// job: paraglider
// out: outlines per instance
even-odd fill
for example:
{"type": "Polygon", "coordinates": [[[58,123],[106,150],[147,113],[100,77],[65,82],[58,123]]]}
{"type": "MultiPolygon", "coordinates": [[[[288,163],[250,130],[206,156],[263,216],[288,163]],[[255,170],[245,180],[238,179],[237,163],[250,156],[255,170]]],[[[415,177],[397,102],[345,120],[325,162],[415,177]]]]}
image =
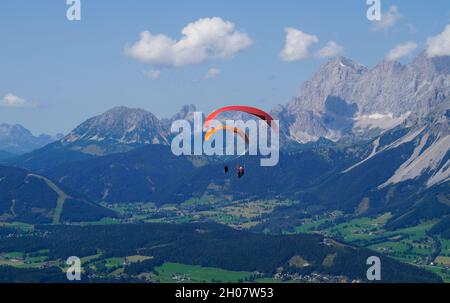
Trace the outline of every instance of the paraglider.
{"type": "MultiPolygon", "coordinates": [[[[248,106],[227,106],[216,110],[206,117],[204,124],[204,128],[207,129],[209,128],[213,120],[219,115],[224,112],[231,111],[237,111],[244,112],[251,115],[255,116],[263,120],[271,127],[273,131],[278,132],[277,124],[271,116],[267,113],[257,108],[248,106]]],[[[231,126],[219,126],[208,131],[205,135],[204,140],[208,141],[213,134],[220,130],[232,131],[240,136],[244,139],[247,146],[249,145],[249,139],[245,132],[235,127],[231,126]]],[[[242,178],[245,172],[243,165],[238,165],[237,172],[238,178],[242,178]]],[[[224,169],[225,173],[228,173],[228,166],[225,164],[224,169]]],[[[246,154],[245,150],[244,154],[239,156],[240,157],[246,154]]]]}
{"type": "Polygon", "coordinates": [[[245,171],[243,166],[242,165],[238,165],[237,170],[237,172],[238,178],[242,178],[244,174],[245,171]]]}
{"type": "Polygon", "coordinates": [[[249,144],[249,139],[247,135],[241,130],[236,127],[228,126],[220,126],[209,130],[205,135],[204,141],[208,141],[213,134],[220,130],[223,130],[232,131],[237,134],[241,136],[245,141],[246,144],[249,144]]]}
{"type": "Polygon", "coordinates": [[[263,120],[265,120],[268,125],[275,129],[276,125],[276,124],[271,122],[275,120],[267,113],[257,108],[246,106],[228,106],[219,109],[211,113],[210,115],[206,117],[204,125],[207,129],[209,127],[212,120],[219,115],[224,112],[231,111],[239,111],[247,113],[255,116],[263,120]]]}
{"type": "MultiPolygon", "coordinates": [[[[227,126],[219,126],[208,131],[205,135],[204,141],[208,141],[210,139],[213,134],[220,130],[223,130],[232,131],[242,137],[247,145],[249,144],[249,139],[247,135],[241,130],[235,127],[227,126]]],[[[243,167],[239,165],[238,170],[238,177],[240,178],[243,176],[244,172],[243,167]]],[[[224,172],[228,174],[229,169],[228,165],[224,165],[224,172]]]]}

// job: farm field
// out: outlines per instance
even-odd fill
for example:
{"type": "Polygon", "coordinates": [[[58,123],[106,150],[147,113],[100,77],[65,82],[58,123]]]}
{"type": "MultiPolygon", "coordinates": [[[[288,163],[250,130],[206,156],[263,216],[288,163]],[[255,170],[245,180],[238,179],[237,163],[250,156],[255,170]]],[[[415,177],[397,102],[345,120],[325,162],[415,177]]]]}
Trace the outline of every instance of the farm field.
{"type": "Polygon", "coordinates": [[[391,216],[389,212],[376,217],[362,217],[351,219],[338,224],[333,224],[332,221],[326,218],[319,218],[315,220],[307,219],[305,223],[295,228],[295,232],[318,233],[341,240],[342,241],[371,249],[390,256],[400,261],[423,267],[438,274],[446,281],[450,281],[450,240],[432,237],[427,233],[437,221],[428,221],[412,227],[399,229],[393,231],[385,228],[384,226],[391,216]],[[430,259],[434,252],[433,248],[436,241],[439,241],[441,250],[437,257],[430,259]],[[322,229],[321,226],[328,226],[322,229]]]}
{"type": "Polygon", "coordinates": [[[186,282],[190,283],[201,282],[222,282],[227,283],[244,281],[252,276],[252,273],[248,272],[239,272],[224,270],[222,269],[205,267],[166,262],[162,266],[155,268],[156,275],[153,277],[158,281],[163,283],[186,282]]]}

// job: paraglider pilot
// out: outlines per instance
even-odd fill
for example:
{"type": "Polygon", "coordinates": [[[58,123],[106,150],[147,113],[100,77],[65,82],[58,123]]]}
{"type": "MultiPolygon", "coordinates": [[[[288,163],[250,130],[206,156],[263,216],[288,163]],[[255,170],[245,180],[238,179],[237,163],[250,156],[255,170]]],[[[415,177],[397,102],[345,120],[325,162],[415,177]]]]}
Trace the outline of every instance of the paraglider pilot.
{"type": "Polygon", "coordinates": [[[237,169],[238,178],[241,178],[244,174],[244,167],[241,165],[239,165],[237,169]]]}

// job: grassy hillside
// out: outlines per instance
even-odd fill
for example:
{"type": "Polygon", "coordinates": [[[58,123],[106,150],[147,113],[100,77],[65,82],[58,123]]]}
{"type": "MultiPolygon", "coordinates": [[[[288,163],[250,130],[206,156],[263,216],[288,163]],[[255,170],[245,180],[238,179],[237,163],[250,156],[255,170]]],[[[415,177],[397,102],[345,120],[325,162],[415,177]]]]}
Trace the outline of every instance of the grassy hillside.
{"type": "Polygon", "coordinates": [[[21,222],[34,224],[41,223],[51,223],[58,224],[64,222],[70,222],[98,220],[109,216],[113,217],[117,215],[112,211],[90,201],[79,194],[60,185],[43,176],[31,173],[23,169],[10,167],[0,166],[0,221],[7,222],[21,222]]]}

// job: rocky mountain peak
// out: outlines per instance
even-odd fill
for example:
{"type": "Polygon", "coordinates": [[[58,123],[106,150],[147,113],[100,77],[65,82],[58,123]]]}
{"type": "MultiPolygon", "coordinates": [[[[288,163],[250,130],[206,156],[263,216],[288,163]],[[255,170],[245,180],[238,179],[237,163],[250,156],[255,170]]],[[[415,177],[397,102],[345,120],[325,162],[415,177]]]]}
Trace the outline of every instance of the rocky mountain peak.
{"type": "Polygon", "coordinates": [[[171,125],[173,121],[180,120],[186,120],[190,122],[192,124],[194,120],[194,114],[197,110],[196,106],[192,104],[188,104],[181,107],[181,109],[174,115],[170,118],[166,118],[161,120],[163,126],[169,133],[170,131],[171,125]]]}
{"type": "Polygon", "coordinates": [[[185,119],[189,121],[192,121],[193,117],[193,113],[197,111],[197,109],[195,105],[191,104],[182,106],[179,112],[174,115],[171,119],[173,121],[181,119],[185,119]]]}
{"type": "Polygon", "coordinates": [[[142,120],[148,119],[153,120],[157,119],[153,114],[143,109],[130,108],[123,106],[118,106],[120,107],[115,107],[98,116],[91,120],[99,124],[108,124],[116,122],[131,124],[138,124],[142,122],[142,120]]]}
{"type": "Polygon", "coordinates": [[[422,75],[423,78],[427,78],[429,79],[438,76],[448,77],[450,73],[450,56],[443,56],[430,58],[425,51],[417,56],[409,65],[418,75],[422,75]]]}
{"type": "Polygon", "coordinates": [[[424,53],[422,53],[409,64],[403,65],[399,62],[384,60],[371,69],[344,57],[337,57],[324,63],[310,81],[305,82],[301,87],[299,94],[285,106],[285,111],[277,110],[289,121],[291,135],[293,140],[297,140],[298,134],[302,134],[302,138],[310,138],[314,140],[325,135],[331,138],[338,139],[346,135],[353,135],[356,126],[360,135],[367,134],[361,129],[367,129],[374,135],[373,129],[384,130],[395,126],[403,122],[412,112],[417,120],[428,115],[436,108],[449,108],[450,84],[450,57],[442,57],[430,58],[424,53]],[[330,105],[339,105],[339,108],[346,108],[353,112],[353,117],[347,115],[344,120],[330,109],[330,105]]]}
{"type": "Polygon", "coordinates": [[[72,144],[78,142],[92,142],[90,143],[114,142],[126,145],[163,144],[168,144],[167,133],[159,119],[151,113],[142,109],[137,109],[120,106],[111,109],[102,114],[92,118],[83,123],[76,128],[68,135],[62,139],[62,142],[72,144]]]}
{"type": "Polygon", "coordinates": [[[38,136],[34,136],[30,131],[21,125],[17,124],[13,125],[2,123],[0,126],[0,150],[6,151],[13,154],[20,154],[28,152],[41,147],[54,141],[58,139],[57,138],[44,134],[38,136]]]}
{"type": "Polygon", "coordinates": [[[401,71],[404,67],[400,62],[393,60],[383,60],[374,67],[371,71],[372,73],[376,72],[380,73],[381,72],[389,72],[387,73],[397,72],[401,71]]]}
{"type": "Polygon", "coordinates": [[[0,125],[0,136],[5,136],[24,135],[28,135],[26,136],[32,135],[31,132],[22,126],[18,124],[12,125],[4,123],[3,123],[1,124],[0,125]]]}
{"type": "Polygon", "coordinates": [[[367,72],[368,68],[363,65],[346,57],[340,56],[337,57],[328,61],[324,66],[326,67],[330,67],[334,69],[349,70],[351,70],[361,74],[365,72],[367,72]]]}

